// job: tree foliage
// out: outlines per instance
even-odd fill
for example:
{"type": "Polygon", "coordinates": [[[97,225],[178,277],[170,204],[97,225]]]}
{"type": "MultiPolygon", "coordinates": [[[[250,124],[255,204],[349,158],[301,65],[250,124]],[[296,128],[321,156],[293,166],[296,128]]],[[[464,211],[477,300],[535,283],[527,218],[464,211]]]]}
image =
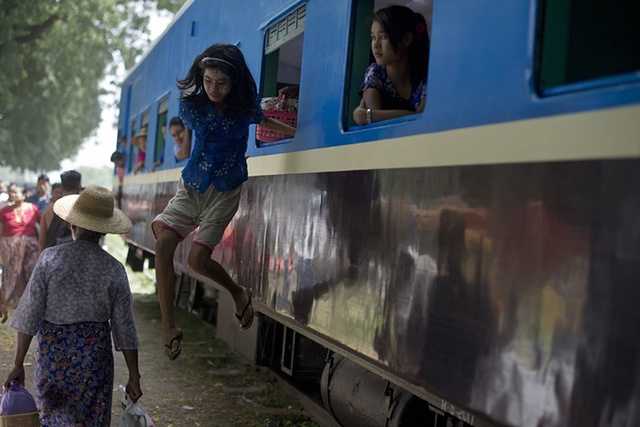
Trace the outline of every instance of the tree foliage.
{"type": "Polygon", "coordinates": [[[59,168],[60,161],[75,154],[82,143],[99,125],[101,109],[100,96],[106,92],[100,85],[106,76],[112,75],[119,65],[129,69],[149,43],[149,11],[155,7],[175,12],[185,0],[0,0],[0,107],[0,165],[29,170],[54,170],[59,168]]]}

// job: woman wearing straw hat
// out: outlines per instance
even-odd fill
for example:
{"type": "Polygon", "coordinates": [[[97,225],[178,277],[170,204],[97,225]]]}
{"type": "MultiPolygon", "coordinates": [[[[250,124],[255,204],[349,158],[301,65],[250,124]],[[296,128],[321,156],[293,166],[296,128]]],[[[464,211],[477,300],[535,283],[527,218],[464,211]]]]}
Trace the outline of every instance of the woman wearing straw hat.
{"type": "Polygon", "coordinates": [[[79,425],[110,426],[114,369],[111,335],[117,350],[122,351],[129,373],[126,389],[132,401],[136,402],[142,395],[138,365],[138,341],[128,280],[124,266],[100,247],[99,241],[106,233],[121,234],[131,230],[131,222],[125,214],[115,207],[112,193],[106,188],[90,185],[79,195],[64,196],[54,204],[54,212],[70,224],[74,242],[45,249],[41,254],[27,287],[10,324],[18,333],[15,363],[4,384],[6,390],[12,380],[25,381],[24,360],[33,336],[36,340],[34,379],[37,404],[43,426],[79,425]]]}

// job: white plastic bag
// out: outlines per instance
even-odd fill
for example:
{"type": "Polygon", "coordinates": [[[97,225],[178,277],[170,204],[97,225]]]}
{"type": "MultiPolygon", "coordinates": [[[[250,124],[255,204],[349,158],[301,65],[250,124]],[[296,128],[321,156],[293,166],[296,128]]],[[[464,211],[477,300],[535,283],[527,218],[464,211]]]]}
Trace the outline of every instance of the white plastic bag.
{"type": "MultiPolygon", "coordinates": [[[[132,402],[126,392],[125,393],[125,400],[122,405],[123,409],[120,427],[156,427],[145,409],[141,404],[132,402]]],[[[120,389],[125,392],[125,390],[124,386],[120,385],[120,389]]]]}

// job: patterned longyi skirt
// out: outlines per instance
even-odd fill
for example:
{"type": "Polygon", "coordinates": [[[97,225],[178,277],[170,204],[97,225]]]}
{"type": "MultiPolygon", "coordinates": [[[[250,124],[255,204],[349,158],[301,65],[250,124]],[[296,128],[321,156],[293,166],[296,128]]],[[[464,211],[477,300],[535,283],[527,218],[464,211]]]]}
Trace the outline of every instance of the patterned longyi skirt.
{"type": "Polygon", "coordinates": [[[114,375],[114,366],[109,322],[89,322],[67,325],[57,325],[44,321],[36,337],[37,343],[34,374],[36,401],[40,414],[41,426],[100,426],[109,427],[111,419],[112,394],[114,375]]]}

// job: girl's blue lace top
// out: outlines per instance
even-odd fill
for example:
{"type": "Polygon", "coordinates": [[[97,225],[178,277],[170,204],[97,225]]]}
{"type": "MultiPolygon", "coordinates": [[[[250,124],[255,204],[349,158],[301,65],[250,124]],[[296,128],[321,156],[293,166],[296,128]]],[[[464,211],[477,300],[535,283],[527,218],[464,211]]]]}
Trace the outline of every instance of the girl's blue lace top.
{"type": "Polygon", "coordinates": [[[186,127],[193,130],[195,136],[194,147],[187,164],[182,172],[183,182],[202,194],[212,183],[219,192],[227,192],[235,189],[248,179],[247,163],[245,157],[249,132],[249,125],[259,123],[264,116],[260,105],[261,98],[257,95],[255,103],[255,113],[230,119],[225,108],[221,116],[217,116],[215,104],[211,102],[207,102],[204,107],[197,108],[182,101],[180,105],[179,114],[186,127]]]}

